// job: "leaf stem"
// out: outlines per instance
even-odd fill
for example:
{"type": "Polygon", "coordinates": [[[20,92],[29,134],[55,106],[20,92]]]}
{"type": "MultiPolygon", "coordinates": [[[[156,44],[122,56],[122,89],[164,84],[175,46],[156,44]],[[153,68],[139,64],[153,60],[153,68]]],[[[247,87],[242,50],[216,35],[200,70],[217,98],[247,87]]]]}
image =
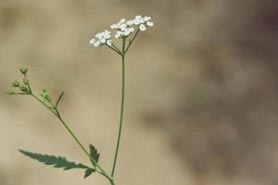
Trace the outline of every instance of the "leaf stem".
{"type": "Polygon", "coordinates": [[[117,142],[116,149],[114,157],[113,165],[111,175],[112,178],[114,175],[116,166],[118,155],[120,143],[122,130],[123,121],[124,109],[125,91],[125,46],[126,38],[123,38],[122,49],[121,60],[122,58],[122,81],[121,98],[121,104],[120,117],[119,126],[117,142]]]}
{"type": "Polygon", "coordinates": [[[105,171],[95,160],[89,153],[82,144],[79,140],[75,135],[71,129],[70,129],[66,123],[62,118],[58,109],[56,106],[52,107],[49,106],[44,103],[46,102],[44,102],[34,94],[33,93],[29,94],[33,97],[49,110],[51,112],[56,116],[65,128],[75,141],[82,150],[94,165],[95,167],[96,165],[96,171],[108,179],[111,184],[111,185],[115,185],[113,178],[107,173],[105,171]]]}

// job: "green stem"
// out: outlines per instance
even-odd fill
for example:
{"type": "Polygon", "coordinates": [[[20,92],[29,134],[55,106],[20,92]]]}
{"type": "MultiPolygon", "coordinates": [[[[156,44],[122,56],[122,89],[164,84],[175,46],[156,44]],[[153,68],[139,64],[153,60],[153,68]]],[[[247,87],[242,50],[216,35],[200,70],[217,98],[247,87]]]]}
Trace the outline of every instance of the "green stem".
{"type": "Polygon", "coordinates": [[[127,53],[128,50],[137,36],[140,30],[138,29],[137,29],[133,37],[129,42],[129,43],[127,47],[124,51],[124,54],[127,53]]]}
{"type": "Polygon", "coordinates": [[[24,74],[25,79],[27,80],[27,84],[29,91],[28,95],[29,94],[32,94],[32,90],[30,85],[26,74],[24,74]]]}
{"type": "Polygon", "coordinates": [[[43,105],[51,112],[56,116],[65,128],[75,141],[82,150],[90,160],[96,167],[97,172],[99,173],[108,179],[111,185],[115,185],[113,178],[106,173],[103,169],[94,159],[85,148],[79,140],[75,135],[73,132],[68,126],[62,118],[57,108],[58,107],[51,107],[45,104],[45,102],[44,102],[35,95],[36,94],[31,93],[32,98],[33,97],[43,105]]]}
{"type": "Polygon", "coordinates": [[[56,116],[57,116],[57,112],[55,111],[53,111],[55,110],[44,103],[46,102],[44,102],[34,94],[33,93],[29,94],[36,99],[38,101],[44,106],[51,112],[56,116]]]}
{"type": "Polygon", "coordinates": [[[114,181],[105,171],[94,159],[85,148],[75,135],[72,131],[67,125],[61,117],[59,112],[57,111],[59,110],[56,110],[58,114],[57,115],[58,118],[63,125],[66,129],[76,142],[82,150],[92,162],[96,167],[97,172],[98,172],[102,175],[108,179],[111,184],[112,185],[114,185],[114,181]]]}
{"type": "Polygon", "coordinates": [[[121,53],[117,47],[113,44],[111,45],[113,46],[105,45],[108,47],[118,54],[121,55],[121,53]]]}
{"type": "Polygon", "coordinates": [[[124,109],[125,90],[125,43],[126,39],[124,37],[123,41],[122,48],[121,60],[122,58],[122,81],[121,98],[121,106],[120,117],[119,126],[117,142],[116,149],[114,157],[113,165],[111,175],[111,177],[113,177],[115,172],[115,169],[117,161],[119,149],[121,137],[123,121],[124,109]]]}

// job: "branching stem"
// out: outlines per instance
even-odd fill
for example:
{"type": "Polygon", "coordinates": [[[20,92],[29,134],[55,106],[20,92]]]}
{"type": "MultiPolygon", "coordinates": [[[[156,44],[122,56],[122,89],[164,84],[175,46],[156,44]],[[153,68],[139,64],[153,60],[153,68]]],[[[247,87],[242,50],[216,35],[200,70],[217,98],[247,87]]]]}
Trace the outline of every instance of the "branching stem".
{"type": "Polygon", "coordinates": [[[89,153],[82,144],[79,140],[74,133],[62,118],[58,109],[57,106],[53,106],[51,103],[52,106],[48,106],[45,102],[36,96],[35,94],[31,93],[30,95],[36,99],[38,101],[44,106],[57,117],[67,131],[75,141],[81,149],[90,160],[93,164],[95,167],[96,165],[96,171],[108,179],[111,185],[115,185],[113,178],[101,167],[89,153]]]}
{"type": "Polygon", "coordinates": [[[121,97],[121,105],[120,116],[119,127],[117,141],[115,153],[114,158],[112,170],[111,175],[112,178],[114,175],[117,161],[119,150],[121,137],[123,121],[124,112],[124,108],[125,92],[125,46],[126,40],[127,39],[123,38],[122,42],[122,52],[121,56],[122,62],[122,80],[121,97]]]}

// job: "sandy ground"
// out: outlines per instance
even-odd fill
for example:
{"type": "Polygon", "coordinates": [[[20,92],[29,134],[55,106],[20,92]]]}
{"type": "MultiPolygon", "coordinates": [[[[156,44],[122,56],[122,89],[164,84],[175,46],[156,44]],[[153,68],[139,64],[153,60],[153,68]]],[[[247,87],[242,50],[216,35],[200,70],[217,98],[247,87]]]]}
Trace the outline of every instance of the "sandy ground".
{"type": "MultiPolygon", "coordinates": [[[[4,91],[15,78],[20,78],[18,67],[28,66],[32,85],[39,92],[41,88],[47,88],[56,97],[62,91],[66,92],[60,107],[64,117],[86,146],[92,143],[98,148],[101,154],[100,162],[106,170],[111,168],[118,124],[121,68],[119,57],[105,48],[93,48],[88,43],[92,36],[123,17],[132,18],[138,14],[149,15],[153,17],[156,26],[139,36],[127,56],[127,85],[126,108],[123,139],[116,174],[116,183],[123,185],[161,184],[183,185],[276,185],[278,181],[277,174],[278,170],[277,117],[278,110],[277,61],[278,36],[277,25],[277,2],[268,0],[263,2],[254,0],[240,1],[218,0],[129,1],[125,0],[81,1],[36,1],[0,0],[0,90],[4,91]]],[[[18,149],[65,156],[69,159],[87,163],[86,158],[55,118],[30,97],[9,97],[0,93],[0,185],[99,184],[108,184],[101,176],[94,175],[84,181],[82,171],[74,170],[65,172],[42,165],[19,154],[18,149]]]]}

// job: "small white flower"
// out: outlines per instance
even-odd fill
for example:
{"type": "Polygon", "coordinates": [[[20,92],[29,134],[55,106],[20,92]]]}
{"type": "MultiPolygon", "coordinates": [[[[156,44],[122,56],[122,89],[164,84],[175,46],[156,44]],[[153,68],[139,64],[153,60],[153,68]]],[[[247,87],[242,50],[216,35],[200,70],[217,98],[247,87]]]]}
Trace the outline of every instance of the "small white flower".
{"type": "Polygon", "coordinates": [[[124,18],[120,19],[119,23],[123,24],[124,22],[125,24],[126,20],[127,19],[124,18]]]}
{"type": "Polygon", "coordinates": [[[96,41],[96,39],[92,38],[94,39],[91,39],[89,43],[93,45],[96,41]]]}
{"type": "Polygon", "coordinates": [[[142,31],[145,31],[146,30],[146,26],[144,24],[140,24],[139,28],[141,32],[142,31]]]}
{"type": "Polygon", "coordinates": [[[142,19],[145,21],[150,21],[151,19],[151,17],[147,16],[146,16],[142,19]]]}
{"type": "Polygon", "coordinates": [[[95,47],[99,47],[101,43],[99,42],[101,41],[97,41],[93,44],[95,47]]]}
{"type": "Polygon", "coordinates": [[[149,21],[145,24],[149,27],[155,26],[154,25],[154,23],[149,21]]]}
{"type": "Polygon", "coordinates": [[[134,32],[135,29],[132,27],[131,28],[127,28],[124,30],[124,34],[125,36],[129,36],[130,34],[134,32]]]}
{"type": "Polygon", "coordinates": [[[115,38],[120,38],[121,36],[121,32],[119,31],[117,31],[115,35],[114,34],[115,38]]]}
{"type": "Polygon", "coordinates": [[[111,36],[111,32],[107,30],[106,29],[103,33],[103,37],[106,39],[109,39],[111,36]]]}
{"type": "Polygon", "coordinates": [[[127,24],[130,26],[134,25],[134,20],[131,20],[127,21],[127,24]]]}
{"type": "Polygon", "coordinates": [[[126,19],[122,18],[124,19],[121,19],[118,23],[112,24],[110,27],[113,29],[117,29],[115,30],[120,29],[121,29],[127,26],[125,22],[126,22],[126,19]]]}
{"type": "Polygon", "coordinates": [[[136,17],[135,15],[134,24],[134,25],[138,25],[145,22],[143,21],[145,20],[143,20],[141,15],[137,15],[136,17]]]}

